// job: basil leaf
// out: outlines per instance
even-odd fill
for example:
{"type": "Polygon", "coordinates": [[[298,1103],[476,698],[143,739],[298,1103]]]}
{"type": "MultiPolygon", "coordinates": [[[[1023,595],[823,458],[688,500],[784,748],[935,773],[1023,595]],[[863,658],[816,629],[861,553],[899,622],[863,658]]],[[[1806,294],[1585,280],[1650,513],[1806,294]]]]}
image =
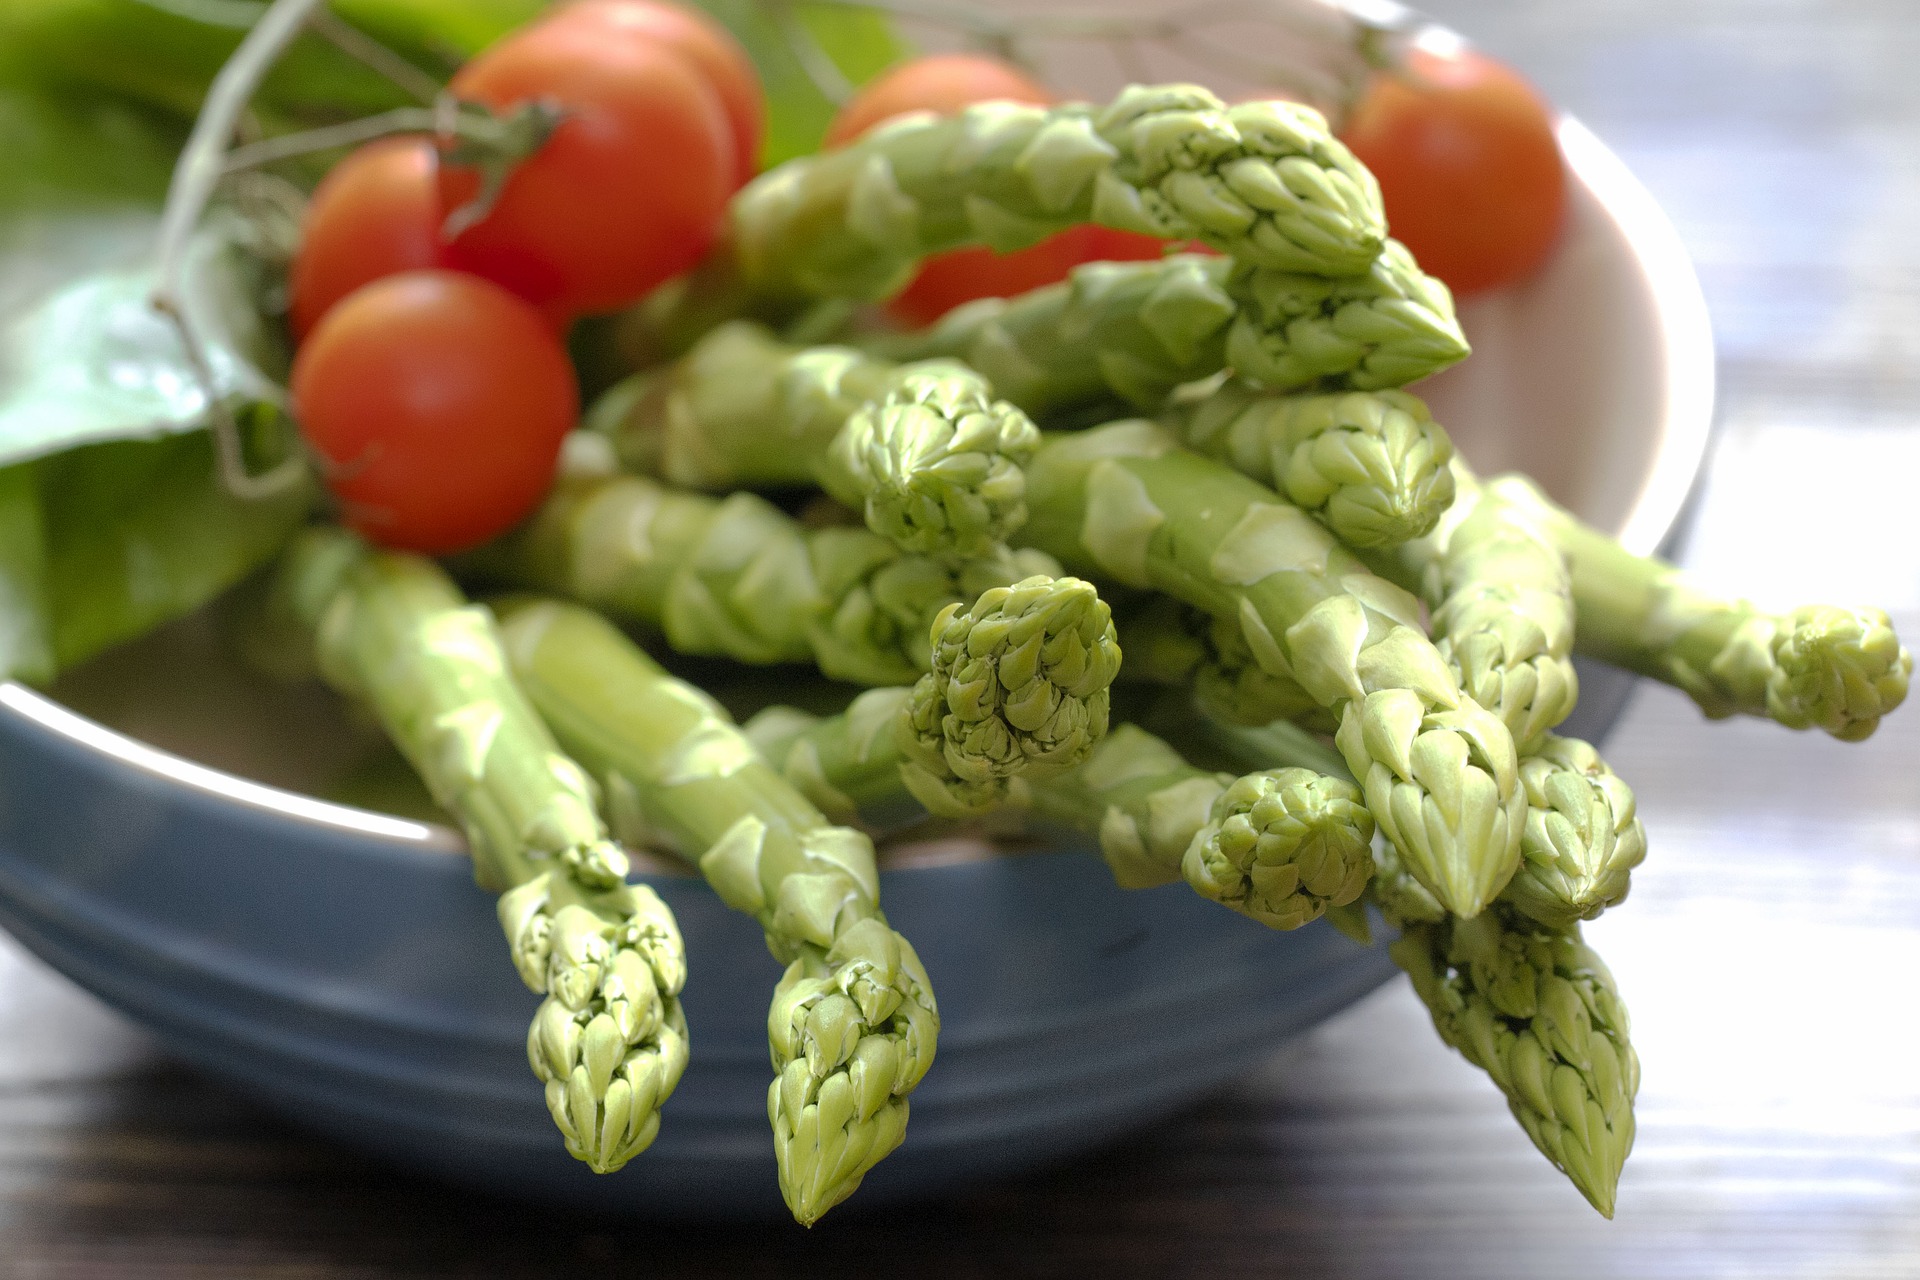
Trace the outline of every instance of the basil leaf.
{"type": "Polygon", "coordinates": [[[15,678],[42,684],[55,673],[45,591],[47,568],[43,518],[35,472],[31,464],[0,469],[0,678],[15,678]]]}
{"type": "MultiPolygon", "coordinates": [[[[0,328],[0,467],[90,443],[198,430],[207,424],[208,395],[187,359],[177,331],[150,303],[157,276],[149,265],[88,274],[67,282],[0,328]]],[[[216,216],[190,246],[184,277],[186,312],[210,367],[216,395],[236,406],[279,404],[285,396],[279,384],[288,360],[283,343],[257,308],[248,257],[236,246],[236,224],[216,216]]],[[[123,215],[22,224],[9,228],[15,252],[0,260],[0,291],[21,270],[45,272],[137,243],[150,248],[153,224],[123,215]]]]}
{"type": "MultiPolygon", "coordinates": [[[[313,504],[313,489],[302,485],[265,499],[243,500],[228,493],[220,479],[210,434],[203,431],[155,441],[126,441],[75,450],[36,464],[44,524],[46,567],[43,594],[53,668],[64,671],[110,647],[201,607],[270,559],[304,522],[313,504]]],[[[268,453],[281,454],[290,442],[283,422],[262,427],[268,453]]]]}

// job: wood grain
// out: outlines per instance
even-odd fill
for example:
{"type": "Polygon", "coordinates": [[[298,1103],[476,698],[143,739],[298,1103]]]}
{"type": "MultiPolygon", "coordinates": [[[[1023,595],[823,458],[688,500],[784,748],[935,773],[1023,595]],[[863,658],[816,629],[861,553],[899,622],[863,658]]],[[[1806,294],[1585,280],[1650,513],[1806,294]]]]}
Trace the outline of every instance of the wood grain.
{"type": "MultiPolygon", "coordinates": [[[[1440,1046],[1404,988],[1386,988],[1251,1077],[1162,1127],[1065,1169],[907,1212],[839,1213],[815,1231],[596,1223],[493,1202],[417,1182],[289,1129],[236,1096],[154,1056],[139,1036],[12,950],[0,951],[0,1277],[200,1278],[839,1275],[1221,1277],[1909,1277],[1920,1275],[1920,1022],[1912,1016],[1920,937],[1920,716],[1909,712],[1857,749],[1757,724],[1708,725],[1677,695],[1645,689],[1608,749],[1615,766],[1637,785],[1653,847],[1629,903],[1590,931],[1620,978],[1645,1066],[1639,1136],[1612,1224],[1599,1220],[1529,1146],[1483,1079],[1440,1046]]],[[[1920,24],[1905,0],[1584,0],[1435,0],[1437,13],[1520,65],[1627,157],[1669,209],[1699,262],[1723,348],[1724,430],[1688,559],[1730,589],[1766,597],[1880,601],[1920,637],[1920,554],[1912,477],[1920,473],[1920,24]]]]}

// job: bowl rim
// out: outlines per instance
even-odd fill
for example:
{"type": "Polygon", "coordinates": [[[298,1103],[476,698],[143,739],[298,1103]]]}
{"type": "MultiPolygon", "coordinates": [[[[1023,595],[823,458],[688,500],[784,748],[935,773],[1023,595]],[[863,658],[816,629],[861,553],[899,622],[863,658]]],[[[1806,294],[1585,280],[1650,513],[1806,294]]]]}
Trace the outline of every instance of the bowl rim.
{"type": "MultiPolygon", "coordinates": [[[[1717,372],[1708,309],[1696,273],[1679,234],[1652,195],[1616,154],[1573,116],[1562,115],[1556,130],[1570,176],[1587,191],[1624,239],[1651,296],[1665,368],[1663,404],[1652,464],[1618,537],[1628,550],[1653,555],[1677,529],[1703,472],[1714,423],[1717,372]]],[[[401,854],[411,850],[433,858],[466,854],[465,837],[450,827],[392,816],[324,800],[212,768],[148,744],[74,712],[47,695],[14,681],[0,682],[0,716],[15,717],[82,748],[103,755],[129,771],[219,800],[280,817],[292,824],[319,825],[378,842],[401,854]]]]}

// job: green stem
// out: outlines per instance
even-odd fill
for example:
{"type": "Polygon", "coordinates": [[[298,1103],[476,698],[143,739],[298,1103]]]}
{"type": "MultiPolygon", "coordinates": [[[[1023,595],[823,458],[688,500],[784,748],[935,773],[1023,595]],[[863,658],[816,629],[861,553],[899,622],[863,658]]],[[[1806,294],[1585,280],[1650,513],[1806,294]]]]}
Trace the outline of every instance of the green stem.
{"type": "Polygon", "coordinates": [[[855,1190],[866,1172],[905,1136],[909,1095],[932,1062],[939,1023],[929,981],[909,942],[888,927],[878,905],[879,883],[871,842],[859,832],[833,824],[763,761],[711,698],[668,675],[613,627],[588,610],[550,602],[514,602],[502,608],[504,635],[515,674],[562,741],[618,797],[623,793],[694,863],[725,902],[761,922],[772,954],[788,966],[775,994],[768,1025],[777,1075],[768,1092],[781,1187],[794,1217],[809,1225],[855,1190]]]}
{"type": "Polygon", "coordinates": [[[756,495],[737,492],[723,499],[679,491],[644,477],[615,475],[565,479],[527,525],[469,560],[476,573],[513,587],[563,595],[659,631],[673,648],[686,654],[722,656],[753,664],[811,662],[832,678],[870,685],[908,684],[930,669],[929,629],[944,607],[1059,567],[1040,552],[1019,551],[960,561],[908,554],[863,528],[808,529],[756,495]]]}
{"type": "Polygon", "coordinates": [[[1237,381],[1172,406],[1162,419],[1192,449],[1225,462],[1309,512],[1354,549],[1389,548],[1429,534],[1455,500],[1456,482],[1449,464],[1455,454],[1448,437],[1417,397],[1393,390],[1311,395],[1275,395],[1237,381]]]}
{"type": "Polygon", "coordinates": [[[1500,905],[1474,919],[1410,925],[1390,950],[1428,1009],[1441,1038],[1489,1075],[1506,1096],[1512,1112],[1540,1151],[1562,1170],[1601,1215],[1612,1218],[1619,1175],[1634,1138],[1633,1101],[1639,1085],[1639,1060],[1628,1038],[1628,1017],[1606,965],[1584,942],[1577,923],[1560,929],[1539,925],[1500,905]]]}
{"type": "Polygon", "coordinates": [[[332,685],[366,705],[426,783],[436,802],[459,819],[467,834],[479,884],[500,895],[499,916],[522,979],[545,996],[529,1030],[528,1055],[569,1152],[598,1172],[613,1172],[650,1145],[659,1128],[659,1107],[677,1084],[687,1062],[687,1029],[678,996],[686,977],[685,948],[669,909],[649,887],[624,883],[629,864],[596,815],[589,778],[559,748],[511,677],[490,614],[467,601],[437,567],[422,558],[373,551],[341,531],[315,529],[302,536],[282,560],[276,598],[296,614],[315,641],[320,669],[332,685]]]}
{"type": "Polygon", "coordinates": [[[1327,278],[1254,267],[1227,258],[1175,255],[1156,262],[1092,263],[1075,269],[1068,281],[1007,299],[984,299],[953,311],[928,330],[873,341],[873,348],[897,359],[956,358],[980,370],[1007,399],[1038,416],[1118,398],[1142,410],[1157,411],[1178,386],[1233,369],[1252,384],[1274,390],[1390,389],[1429,375],[1464,358],[1469,350],[1445,286],[1421,272],[1400,244],[1390,240],[1374,262],[1353,274],[1327,278]]]}
{"type": "Polygon", "coordinates": [[[733,201],[730,248],[743,276],[764,292],[879,299],[902,286],[922,256],[978,242],[1003,250],[1025,247],[1069,226],[1091,221],[1175,240],[1198,239],[1252,264],[1337,277],[1365,272],[1380,250],[1385,235],[1377,184],[1310,108],[1276,101],[1227,106],[1197,85],[1132,86],[1106,107],[983,103],[950,117],[909,116],[870,132],[848,147],[788,162],[755,181],[733,201]]]}
{"type": "Polygon", "coordinates": [[[1338,746],[1364,789],[1373,815],[1423,884],[1463,917],[1475,914],[1500,891],[1518,864],[1525,803],[1510,733],[1463,691],[1424,631],[1418,601],[1371,574],[1316,521],[1228,467],[1185,451],[1162,429],[1138,420],[1048,439],[1028,470],[1031,519],[1024,536],[1068,566],[1173,596],[1237,627],[1260,668],[1294,680],[1340,720],[1338,746]]]}
{"type": "Polygon", "coordinates": [[[1655,558],[1637,556],[1555,504],[1524,476],[1505,476],[1489,482],[1488,489],[1525,512],[1556,541],[1571,570],[1578,650],[1683,689],[1710,716],[1765,715],[1792,729],[1818,727],[1844,741],[1863,741],[1906,696],[1913,660],[1880,609],[1805,606],[1784,614],[1765,612],[1749,602],[1716,597],[1674,566],[1655,558]]]}
{"type": "Polygon", "coordinates": [[[1573,710],[1579,687],[1571,658],[1576,636],[1576,604],[1566,558],[1536,506],[1511,501],[1507,487],[1482,487],[1462,465],[1455,466],[1460,497],[1431,534],[1368,559],[1384,575],[1424,597],[1431,609],[1430,631],[1466,690],[1505,722],[1524,758],[1573,710]]]}

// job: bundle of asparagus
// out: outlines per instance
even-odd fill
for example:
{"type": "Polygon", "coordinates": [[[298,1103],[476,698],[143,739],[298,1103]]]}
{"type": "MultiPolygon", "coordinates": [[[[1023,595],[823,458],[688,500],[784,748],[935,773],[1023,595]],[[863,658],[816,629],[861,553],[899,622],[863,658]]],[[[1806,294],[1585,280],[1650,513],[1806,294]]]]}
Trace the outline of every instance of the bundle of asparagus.
{"type": "Polygon", "coordinates": [[[674,919],[613,838],[656,846],[690,863],[728,906],[754,917],[785,971],[770,995],[768,1111],[780,1188],[797,1220],[814,1223],[906,1138],[910,1094],[933,1065],[940,1020],[928,973],[882,911],[873,833],[901,812],[956,823],[1007,813],[1085,832],[1126,889],[1178,883],[1273,930],[1328,920],[1365,939],[1371,909],[1400,935],[1391,949],[1443,1038],[1493,1079],[1529,1137],[1602,1214],[1612,1214],[1640,1070],[1619,993],[1578,926],[1621,901],[1647,845],[1630,790],[1589,744],[1555,734],[1577,699],[1576,651],[1681,687],[1710,715],[1753,714],[1858,742],[1904,699],[1913,662],[1879,611],[1812,607],[1779,616],[1715,597],[1671,566],[1631,554],[1518,477],[1476,478],[1408,384],[1468,354],[1448,292],[1388,236],[1377,184],[1311,108],[1277,101],[1227,105],[1196,85],[1131,86],[1106,105],[979,104],[951,117],[905,116],[838,150],[777,165],[735,196],[722,243],[663,297],[711,329],[672,364],[636,370],[592,405],[545,504],[507,535],[442,565],[318,525],[287,542],[257,602],[257,633],[295,639],[324,679],[371,712],[469,838],[478,882],[497,894],[511,962],[543,1000],[529,1030],[528,1058],[567,1149],[597,1171],[616,1170],[652,1143],[689,1056],[685,953],[674,919]],[[929,254],[972,243],[1012,249],[1088,221],[1214,249],[1148,263],[1086,265],[1064,283],[962,309],[921,333],[849,332],[840,346],[793,343],[751,321],[802,299],[882,300],[929,254]],[[867,688],[832,716],[771,707],[738,727],[708,694],[662,669],[639,645],[750,664],[804,664],[867,688]],[[462,589],[522,592],[472,604],[462,589]]]}
{"type": "MultiPolygon", "coordinates": [[[[717,512],[744,499],[687,492],[816,485],[864,516],[876,540],[860,574],[826,569],[826,544],[864,536],[847,528],[809,530],[763,509],[761,549],[790,573],[741,569],[722,579],[734,610],[800,637],[777,656],[876,686],[834,717],[771,707],[745,727],[760,756],[837,821],[895,812],[916,798],[940,814],[1005,804],[1092,835],[1123,887],[1175,881],[1275,929],[1323,916],[1365,934],[1364,900],[1404,935],[1392,950],[1445,1039],[1491,1075],[1533,1141],[1607,1215],[1630,1142],[1638,1069],[1617,991],[1578,926],[1621,901],[1647,846],[1630,790],[1590,745],[1554,734],[1577,699],[1576,650],[1681,686],[1712,716],[1745,711],[1857,741],[1903,698],[1912,662],[1878,612],[1814,608],[1777,618],[1713,597],[1670,566],[1629,554],[1517,477],[1476,478],[1420,401],[1399,387],[1466,354],[1447,292],[1374,228],[1365,181],[1323,188],[1362,197],[1269,208],[1271,159],[1232,139],[1271,113],[1226,110],[1186,90],[1131,92],[1105,111],[994,108],[882,130],[843,152],[777,169],[738,200],[732,256],[707,266],[769,289],[855,297],[882,295],[919,254],[974,239],[1004,246],[1076,216],[1209,239],[1225,256],[1082,267],[1070,283],[960,309],[930,330],[806,348],[742,322],[719,327],[676,363],[614,388],[588,418],[629,473],[587,477],[496,553],[492,568],[518,587],[574,595],[693,650],[764,662],[748,645],[708,641],[662,606],[690,592],[709,556],[655,530],[670,504],[717,512]],[[984,755],[1042,766],[987,797],[928,787],[922,767],[980,739],[967,717],[1002,706],[890,672],[989,651],[1001,675],[968,688],[1018,693],[1052,656],[1045,643],[995,650],[974,621],[962,640],[949,632],[976,586],[1034,552],[1089,577],[1111,599],[1126,657],[1119,674],[1170,690],[1149,703],[1172,742],[1074,701],[1068,737],[1099,742],[1072,767],[997,735],[984,755]],[[886,662],[847,661],[852,635],[821,620],[876,617],[871,583],[910,564],[926,593],[889,615],[886,662]],[[900,493],[917,465],[941,472],[943,513],[912,532],[874,494],[882,476],[900,493]],[[1139,139],[1157,129],[1215,139],[1177,163],[1142,165],[1139,139]],[[1328,227],[1339,217],[1341,233],[1275,251],[1264,227],[1328,227]],[[1079,426],[1111,402],[1159,416],[1079,426]],[[582,501],[645,507],[645,515],[585,517],[582,501]],[[1069,427],[1036,434],[1021,409],[1069,427]],[[1239,199],[1274,221],[1228,212],[1239,199]]],[[[1049,698],[1109,659],[1084,627],[1064,629],[1049,698]]],[[[1337,144],[1292,115],[1294,153],[1347,177],[1337,144]]]]}

